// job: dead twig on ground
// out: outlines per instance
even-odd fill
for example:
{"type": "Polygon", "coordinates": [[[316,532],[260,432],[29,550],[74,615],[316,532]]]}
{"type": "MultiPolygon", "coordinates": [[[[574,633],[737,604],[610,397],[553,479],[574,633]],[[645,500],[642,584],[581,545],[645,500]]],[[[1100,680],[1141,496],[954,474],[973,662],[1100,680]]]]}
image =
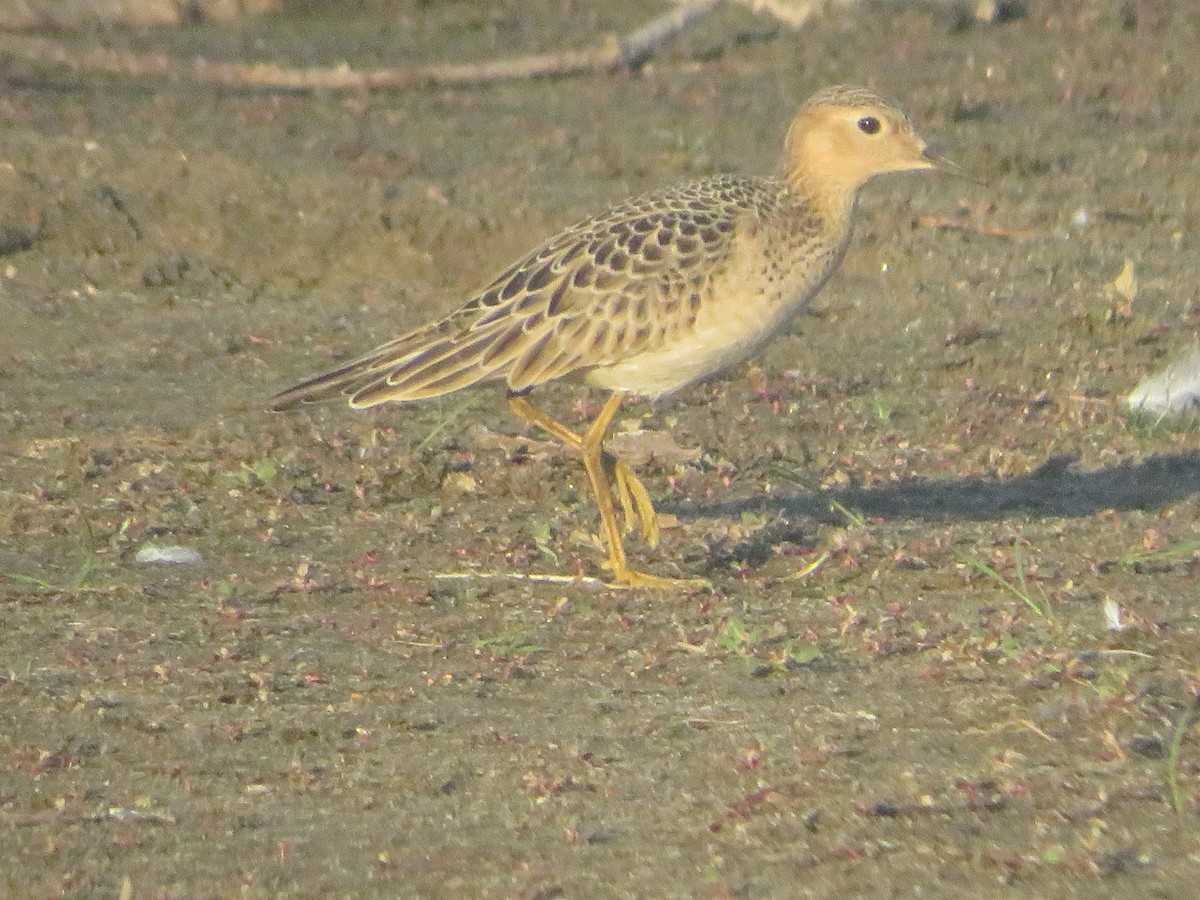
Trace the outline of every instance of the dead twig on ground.
{"type": "MultiPolygon", "coordinates": [[[[0,33],[0,54],[86,74],[104,74],[143,78],[162,78],[182,82],[243,89],[279,90],[300,93],[316,91],[379,91],[451,86],[475,86],[507,80],[559,77],[637,69],[659,52],[661,48],[711,11],[722,0],[685,0],[626,36],[610,35],[597,46],[580,50],[522,56],[501,60],[459,64],[439,64],[409,68],[352,69],[349,65],[295,69],[271,63],[216,62],[199,57],[185,62],[160,53],[143,53],[122,49],[76,47],[55,39],[23,34],[0,33]]],[[[825,6],[852,6],[860,0],[734,0],[796,28],[825,6]]]]}
{"type": "Polygon", "coordinates": [[[919,224],[924,227],[946,230],[955,230],[990,237],[1002,238],[1018,242],[1030,240],[1038,236],[1038,232],[1032,229],[1019,229],[984,223],[980,223],[967,219],[949,216],[922,216],[917,219],[919,224]]]}
{"type": "Polygon", "coordinates": [[[228,87],[273,89],[300,92],[320,90],[397,90],[428,87],[477,85],[506,80],[554,77],[635,69],[642,65],[665,45],[713,9],[720,0],[692,0],[682,3],[625,36],[610,35],[597,47],[476,63],[356,70],[347,66],[295,69],[268,63],[215,62],[199,57],[187,63],[162,54],[113,49],[73,47],[54,39],[24,35],[0,34],[0,54],[45,64],[58,65],[79,72],[158,78],[228,87]]]}

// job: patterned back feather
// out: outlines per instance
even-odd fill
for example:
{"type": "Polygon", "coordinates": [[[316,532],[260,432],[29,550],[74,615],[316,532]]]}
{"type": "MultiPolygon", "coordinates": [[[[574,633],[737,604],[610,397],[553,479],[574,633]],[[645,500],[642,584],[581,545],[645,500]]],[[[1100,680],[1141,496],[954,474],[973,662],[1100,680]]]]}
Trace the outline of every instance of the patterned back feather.
{"type": "Polygon", "coordinates": [[[462,307],[438,321],[409,332],[340,367],[299,384],[272,399],[273,410],[345,395],[356,409],[386,402],[426,399],[485,382],[502,381],[515,393],[570,374],[614,364],[645,350],[659,347],[693,325],[699,306],[729,255],[738,226],[769,214],[785,188],[778,179],[722,176],[641,196],[567,229],[511,266],[462,307]]]}

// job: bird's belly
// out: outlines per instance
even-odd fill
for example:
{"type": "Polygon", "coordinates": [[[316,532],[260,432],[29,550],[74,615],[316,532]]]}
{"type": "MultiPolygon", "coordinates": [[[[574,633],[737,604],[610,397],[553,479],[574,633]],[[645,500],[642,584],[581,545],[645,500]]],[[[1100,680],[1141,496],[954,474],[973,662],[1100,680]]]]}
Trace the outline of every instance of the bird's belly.
{"type": "Polygon", "coordinates": [[[614,364],[590,370],[585,377],[588,384],[647,397],[658,397],[697,382],[719,375],[751,357],[786,326],[803,305],[799,302],[738,302],[741,298],[713,302],[698,318],[693,326],[674,335],[657,348],[642,351],[614,364]]]}
{"type": "Polygon", "coordinates": [[[774,246],[762,232],[744,235],[720,275],[712,281],[691,325],[667,332],[657,346],[647,348],[610,365],[593,368],[584,376],[588,384],[654,398],[718,375],[747,360],[784,329],[803,310],[835,270],[849,238],[849,229],[836,244],[826,244],[803,232],[785,235],[782,246],[774,246]]]}

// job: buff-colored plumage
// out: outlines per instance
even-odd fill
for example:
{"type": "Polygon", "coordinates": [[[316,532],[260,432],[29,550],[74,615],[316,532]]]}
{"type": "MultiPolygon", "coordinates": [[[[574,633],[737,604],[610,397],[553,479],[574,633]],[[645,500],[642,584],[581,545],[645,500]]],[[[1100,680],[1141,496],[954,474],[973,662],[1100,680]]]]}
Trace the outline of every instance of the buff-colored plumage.
{"type": "Polygon", "coordinates": [[[801,107],[787,134],[783,174],[771,177],[722,176],[645,195],[568,228],[508,268],[459,309],[440,320],[414,330],[337,369],[297,385],[273,398],[274,410],[344,395],[355,408],[425,399],[486,382],[500,382],[508,390],[514,411],[582,452],[598,498],[615,585],[660,585],[664,580],[628,569],[616,524],[612,475],[628,528],[637,517],[651,543],[656,536],[653,508],[641,483],[622,463],[602,460],[603,433],[622,395],[660,396],[718,374],[747,359],[801,311],[837,267],[848,243],[857,188],[878,174],[938,167],[902,113],[870,91],[840,87],[819,92],[801,107]],[[602,414],[585,435],[577,435],[524,399],[531,388],[568,376],[614,392],[602,414]]]}

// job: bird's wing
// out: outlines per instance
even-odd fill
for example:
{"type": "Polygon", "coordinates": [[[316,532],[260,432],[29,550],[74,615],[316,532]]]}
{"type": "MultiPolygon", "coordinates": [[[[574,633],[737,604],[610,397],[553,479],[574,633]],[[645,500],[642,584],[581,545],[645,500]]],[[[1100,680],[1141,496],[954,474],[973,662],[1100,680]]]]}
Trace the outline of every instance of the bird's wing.
{"type": "Polygon", "coordinates": [[[645,350],[654,349],[693,324],[699,306],[728,257],[737,231],[771,202],[775,189],[764,179],[721,177],[634,199],[564,231],[510,267],[461,308],[441,320],[404,335],[335,370],[302,383],[274,398],[273,408],[286,408],[302,402],[346,394],[354,407],[428,398],[486,381],[502,381],[518,392],[572,373],[613,364],[645,350]]]}

